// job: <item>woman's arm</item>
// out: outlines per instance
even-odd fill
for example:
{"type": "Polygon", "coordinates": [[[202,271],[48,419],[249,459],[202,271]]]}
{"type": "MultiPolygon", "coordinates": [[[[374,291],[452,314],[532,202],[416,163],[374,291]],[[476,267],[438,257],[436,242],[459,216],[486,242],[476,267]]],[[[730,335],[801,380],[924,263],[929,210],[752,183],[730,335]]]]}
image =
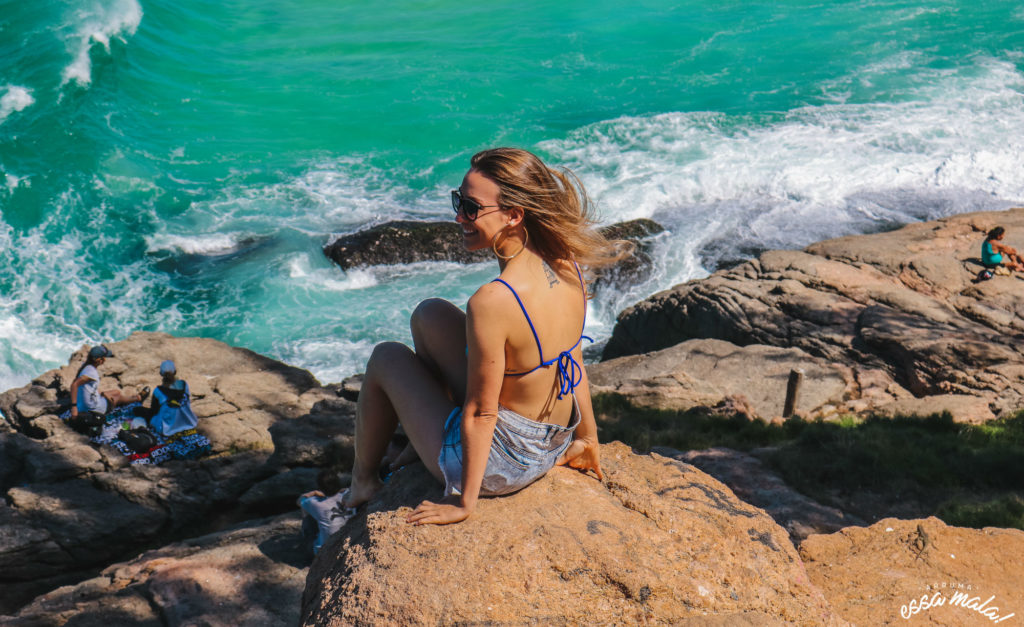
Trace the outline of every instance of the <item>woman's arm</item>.
{"type": "Polygon", "coordinates": [[[992,248],[994,252],[998,253],[1002,253],[1010,255],[1017,255],[1017,251],[1012,247],[996,240],[991,240],[992,248]]]}
{"type": "Polygon", "coordinates": [[[505,343],[507,336],[507,304],[501,300],[507,294],[490,282],[480,288],[468,302],[466,327],[468,351],[468,370],[467,395],[462,417],[463,474],[461,497],[440,503],[423,502],[409,517],[408,521],[417,524],[445,524],[463,521],[474,511],[485,472],[495,426],[505,364],[505,343]]]}
{"type": "Polygon", "coordinates": [[[78,414],[77,401],[77,394],[79,386],[86,384],[93,379],[84,376],[80,376],[73,381],[70,387],[69,393],[70,393],[72,403],[71,406],[71,416],[76,418],[78,414]]]}
{"type": "Polygon", "coordinates": [[[508,310],[502,299],[507,295],[505,290],[492,282],[482,287],[470,300],[467,306],[467,342],[469,347],[467,396],[462,420],[463,468],[462,506],[470,512],[475,508],[486,467],[494,432],[501,389],[504,380],[506,331],[506,314],[508,310]]]}
{"type": "MultiPolygon", "coordinates": [[[[558,465],[565,465],[585,471],[593,470],[599,479],[603,481],[604,477],[600,467],[600,452],[597,431],[596,421],[594,416],[588,378],[585,366],[581,366],[582,376],[580,384],[576,388],[576,399],[580,412],[580,422],[575,431],[573,442],[556,463],[558,465]]],[[[582,365],[582,354],[574,355],[582,365]]]]}

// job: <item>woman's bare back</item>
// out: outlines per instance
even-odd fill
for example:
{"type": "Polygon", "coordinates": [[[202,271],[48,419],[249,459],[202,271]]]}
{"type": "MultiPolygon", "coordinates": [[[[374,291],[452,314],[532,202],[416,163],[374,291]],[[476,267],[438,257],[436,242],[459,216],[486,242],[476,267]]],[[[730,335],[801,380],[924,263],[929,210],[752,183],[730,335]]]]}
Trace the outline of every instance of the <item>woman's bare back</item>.
{"type": "Polygon", "coordinates": [[[500,404],[530,419],[566,426],[572,418],[573,396],[565,393],[559,400],[560,388],[558,358],[561,352],[570,350],[576,364],[582,364],[581,336],[584,324],[585,304],[584,292],[576,266],[570,262],[560,261],[549,263],[538,257],[533,257],[523,264],[509,264],[501,278],[515,293],[505,287],[491,293],[502,300],[507,336],[505,344],[505,374],[499,398],[500,404]],[[541,361],[556,360],[548,366],[540,366],[541,361]],[[544,354],[538,354],[538,341],[544,354]],[[517,294],[522,306],[516,299],[517,294]]]}

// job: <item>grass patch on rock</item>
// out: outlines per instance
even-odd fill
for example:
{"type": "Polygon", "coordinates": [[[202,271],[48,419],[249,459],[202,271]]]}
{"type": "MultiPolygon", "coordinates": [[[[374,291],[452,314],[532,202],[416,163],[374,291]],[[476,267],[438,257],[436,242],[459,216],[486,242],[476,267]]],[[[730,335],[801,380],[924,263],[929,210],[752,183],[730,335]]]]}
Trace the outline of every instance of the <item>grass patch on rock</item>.
{"type": "Polygon", "coordinates": [[[712,414],[703,409],[669,410],[634,406],[625,397],[615,394],[600,394],[593,397],[594,410],[597,420],[600,442],[619,440],[644,453],[649,452],[652,446],[664,446],[681,450],[697,450],[720,446],[743,450],[780,443],[792,439],[807,424],[802,421],[789,421],[783,426],[773,426],[761,421],[751,421],[741,417],[724,417],[712,414]]]}
{"type": "Polygon", "coordinates": [[[593,398],[601,441],[620,440],[644,452],[657,445],[683,450],[696,450],[719,446],[748,451],[760,447],[771,447],[756,453],[791,486],[818,501],[873,520],[888,516],[911,518],[936,515],[949,524],[972,527],[997,526],[1024,529],[1024,411],[981,425],[956,424],[948,413],[925,416],[846,418],[832,421],[791,419],[776,427],[761,421],[715,416],[704,410],[677,411],[635,407],[618,395],[600,395],[593,398]]]}

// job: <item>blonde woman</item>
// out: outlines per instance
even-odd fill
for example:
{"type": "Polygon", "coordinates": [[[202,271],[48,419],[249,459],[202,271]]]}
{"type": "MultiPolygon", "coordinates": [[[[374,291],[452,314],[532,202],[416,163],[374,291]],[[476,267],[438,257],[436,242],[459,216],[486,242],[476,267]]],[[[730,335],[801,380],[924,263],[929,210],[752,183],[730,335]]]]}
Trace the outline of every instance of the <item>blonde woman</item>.
{"type": "Polygon", "coordinates": [[[500,277],[476,290],[464,313],[449,302],[433,298],[419,304],[411,320],[415,350],[393,342],[379,344],[372,353],[358,401],[353,481],[344,503],[350,507],[365,503],[381,486],[377,471],[397,423],[401,422],[413,448],[432,475],[445,484],[445,497],[439,502],[424,501],[407,518],[412,524],[445,524],[463,521],[473,512],[479,496],[507,494],[527,486],[557,464],[593,472],[601,480],[598,439],[582,352],[587,296],[582,269],[612,263],[623,254],[593,229],[584,189],[570,173],[549,168],[536,156],[520,149],[498,148],[475,154],[459,189],[452,192],[452,201],[467,250],[492,249],[499,262],[500,277]]]}

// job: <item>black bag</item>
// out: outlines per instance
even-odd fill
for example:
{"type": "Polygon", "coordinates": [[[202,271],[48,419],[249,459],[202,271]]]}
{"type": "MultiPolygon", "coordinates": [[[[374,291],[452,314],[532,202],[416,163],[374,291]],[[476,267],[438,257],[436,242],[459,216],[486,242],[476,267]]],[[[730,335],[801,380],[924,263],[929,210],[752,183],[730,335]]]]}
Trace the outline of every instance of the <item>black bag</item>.
{"type": "Polygon", "coordinates": [[[97,412],[87,411],[78,413],[77,417],[72,417],[69,421],[70,426],[76,431],[90,437],[95,437],[100,435],[106,422],[105,417],[97,412]]]}
{"type": "Polygon", "coordinates": [[[157,441],[154,435],[145,427],[139,427],[131,430],[121,429],[118,434],[118,439],[125,443],[130,449],[137,453],[145,453],[157,445],[157,441]]]}

